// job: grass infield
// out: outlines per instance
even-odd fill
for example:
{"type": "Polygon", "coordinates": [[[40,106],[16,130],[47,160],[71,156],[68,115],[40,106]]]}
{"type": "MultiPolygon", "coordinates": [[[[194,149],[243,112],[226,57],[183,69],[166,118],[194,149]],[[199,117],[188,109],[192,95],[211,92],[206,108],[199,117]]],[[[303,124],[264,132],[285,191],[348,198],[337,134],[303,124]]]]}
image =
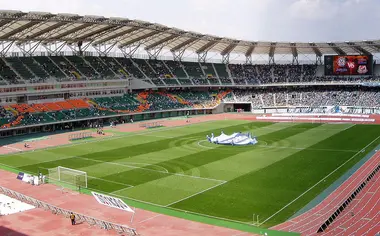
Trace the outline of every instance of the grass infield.
{"type": "Polygon", "coordinates": [[[252,227],[254,215],[259,217],[260,227],[269,227],[284,221],[308,203],[380,143],[380,126],[376,125],[281,123],[252,122],[237,120],[224,120],[197,124],[181,127],[170,127],[152,130],[100,140],[90,140],[86,143],[76,143],[72,145],[4,156],[0,157],[0,163],[23,171],[36,173],[40,169],[62,166],[87,172],[89,189],[120,197],[133,206],[187,218],[182,214],[193,215],[196,220],[258,233],[259,229],[252,227]],[[258,138],[259,143],[254,146],[220,146],[206,142],[206,135],[213,133],[218,136],[222,129],[226,134],[240,131],[244,132],[249,131],[258,138]],[[238,223],[242,228],[233,225],[238,223]]]}

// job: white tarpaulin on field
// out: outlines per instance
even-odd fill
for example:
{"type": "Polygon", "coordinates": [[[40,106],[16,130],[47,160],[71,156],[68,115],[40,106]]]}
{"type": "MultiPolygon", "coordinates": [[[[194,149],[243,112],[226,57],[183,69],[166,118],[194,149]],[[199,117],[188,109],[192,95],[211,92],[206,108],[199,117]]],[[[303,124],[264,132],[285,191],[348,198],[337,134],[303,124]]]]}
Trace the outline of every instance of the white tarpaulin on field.
{"type": "Polygon", "coordinates": [[[130,212],[134,213],[134,211],[124,202],[121,199],[106,195],[94,192],[91,192],[92,194],[99,203],[107,206],[119,209],[130,212]]]}

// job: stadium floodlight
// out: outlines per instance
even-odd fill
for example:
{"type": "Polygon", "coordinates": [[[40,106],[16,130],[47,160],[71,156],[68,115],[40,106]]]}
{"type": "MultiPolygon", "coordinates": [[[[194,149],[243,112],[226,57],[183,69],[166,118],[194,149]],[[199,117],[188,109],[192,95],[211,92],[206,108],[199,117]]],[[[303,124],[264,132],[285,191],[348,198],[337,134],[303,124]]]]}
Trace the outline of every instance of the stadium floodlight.
{"type": "Polygon", "coordinates": [[[49,182],[53,182],[56,181],[59,183],[63,183],[71,185],[80,188],[87,188],[87,174],[86,172],[73,169],[60,166],[57,167],[48,169],[48,178],[49,182]]]}

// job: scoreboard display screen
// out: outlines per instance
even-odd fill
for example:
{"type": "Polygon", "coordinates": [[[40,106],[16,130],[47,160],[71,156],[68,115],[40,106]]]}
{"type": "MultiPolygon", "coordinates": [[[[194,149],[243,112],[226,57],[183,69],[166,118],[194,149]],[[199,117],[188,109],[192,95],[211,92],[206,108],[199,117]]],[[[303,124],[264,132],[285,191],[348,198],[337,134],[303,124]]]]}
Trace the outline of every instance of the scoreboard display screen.
{"type": "Polygon", "coordinates": [[[343,76],[343,75],[350,76],[359,76],[372,75],[373,71],[373,55],[336,55],[332,56],[324,56],[325,71],[325,75],[330,76],[338,76],[336,75],[343,76]]]}

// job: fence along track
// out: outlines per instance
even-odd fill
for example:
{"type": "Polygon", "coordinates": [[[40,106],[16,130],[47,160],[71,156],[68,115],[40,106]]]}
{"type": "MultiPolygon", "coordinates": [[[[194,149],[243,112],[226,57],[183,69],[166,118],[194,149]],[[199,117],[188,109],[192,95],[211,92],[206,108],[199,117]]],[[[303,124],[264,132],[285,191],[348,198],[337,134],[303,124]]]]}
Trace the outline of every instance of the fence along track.
{"type": "Polygon", "coordinates": [[[96,226],[102,229],[109,230],[113,230],[120,234],[124,233],[130,236],[136,236],[138,235],[137,231],[133,228],[123,225],[113,223],[98,219],[78,213],[61,208],[52,205],[44,202],[22,194],[4,187],[0,186],[0,193],[8,196],[9,197],[14,198],[25,203],[35,206],[37,208],[41,208],[45,210],[51,211],[52,214],[61,215],[67,218],[69,217],[71,212],[74,213],[79,222],[85,222],[92,226],[96,226]]]}

